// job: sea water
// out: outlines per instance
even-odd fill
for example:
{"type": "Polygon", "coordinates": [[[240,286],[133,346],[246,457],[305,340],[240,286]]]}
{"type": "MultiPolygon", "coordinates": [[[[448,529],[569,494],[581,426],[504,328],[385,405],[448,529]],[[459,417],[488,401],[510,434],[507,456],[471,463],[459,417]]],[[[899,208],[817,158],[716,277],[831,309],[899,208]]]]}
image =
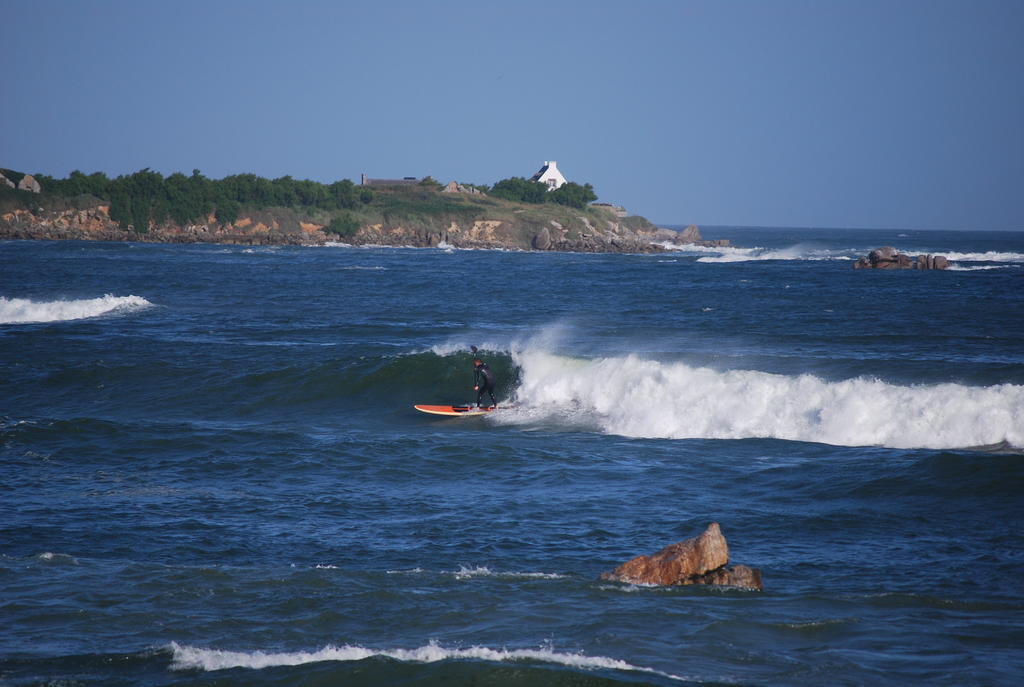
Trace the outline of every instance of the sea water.
{"type": "Polygon", "coordinates": [[[692,248],[648,255],[602,255],[333,246],[316,248],[13,241],[0,245],[0,685],[336,685],[1019,684],[1024,668],[1024,233],[717,228],[704,234],[734,241],[729,249],[692,248]],[[711,522],[721,523],[733,561],[762,569],[765,591],[623,585],[598,579],[623,561],[700,533],[711,522]],[[472,401],[472,345],[478,346],[499,377],[499,399],[515,405],[483,418],[439,418],[416,413],[412,404],[472,401]],[[950,257],[949,271],[854,271],[853,260],[880,246],[950,257]]]}

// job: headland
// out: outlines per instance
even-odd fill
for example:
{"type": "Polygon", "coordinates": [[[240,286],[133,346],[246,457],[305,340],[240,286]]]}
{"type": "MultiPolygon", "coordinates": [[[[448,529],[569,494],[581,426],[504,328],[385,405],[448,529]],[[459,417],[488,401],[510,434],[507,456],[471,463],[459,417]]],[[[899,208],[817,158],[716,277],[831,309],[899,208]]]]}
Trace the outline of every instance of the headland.
{"type": "Polygon", "coordinates": [[[728,245],[728,240],[705,241],[695,225],[682,232],[658,227],[645,218],[608,203],[597,203],[591,186],[568,183],[551,193],[535,181],[514,178],[486,187],[450,182],[446,187],[431,179],[366,180],[359,186],[347,180],[326,184],[287,177],[271,180],[243,174],[212,181],[195,170],[190,178],[180,173],[165,177],[148,169],[111,180],[101,173],[86,175],[75,171],[65,180],[0,168],[0,239],[84,240],[261,245],[322,245],[332,243],[367,245],[609,253],[644,253],[666,251],[665,244],[728,245]]]}

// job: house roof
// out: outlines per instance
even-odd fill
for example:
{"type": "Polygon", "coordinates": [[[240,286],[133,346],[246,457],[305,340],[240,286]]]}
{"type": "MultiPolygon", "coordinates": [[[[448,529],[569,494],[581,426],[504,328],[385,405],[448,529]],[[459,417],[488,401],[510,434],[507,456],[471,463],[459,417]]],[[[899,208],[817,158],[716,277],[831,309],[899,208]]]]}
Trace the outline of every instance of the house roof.
{"type": "Polygon", "coordinates": [[[530,181],[537,181],[549,170],[550,166],[548,163],[545,163],[540,170],[531,177],[530,181]]]}

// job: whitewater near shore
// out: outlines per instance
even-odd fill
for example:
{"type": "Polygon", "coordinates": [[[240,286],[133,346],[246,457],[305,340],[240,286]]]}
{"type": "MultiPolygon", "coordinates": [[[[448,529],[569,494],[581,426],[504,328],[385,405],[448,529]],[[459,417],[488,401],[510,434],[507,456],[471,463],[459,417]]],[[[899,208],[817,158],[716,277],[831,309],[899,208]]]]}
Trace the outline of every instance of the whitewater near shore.
{"type": "Polygon", "coordinates": [[[1016,582],[1024,529],[1020,500],[1024,479],[1024,242],[1021,234],[728,229],[733,246],[630,255],[362,247],[272,247],[16,241],[0,242],[0,583],[0,679],[4,684],[263,685],[287,683],[401,684],[1014,684],[1024,670],[1024,598],[1016,582]],[[762,569],[766,591],[646,587],[602,581],[599,575],[622,562],[700,532],[712,521],[720,523],[735,560],[762,569]],[[465,403],[473,398],[470,345],[477,345],[499,377],[499,398],[516,407],[480,418],[433,418],[414,411],[413,403],[465,403]],[[954,267],[942,272],[853,271],[852,260],[880,245],[948,256],[954,267]],[[457,298],[422,289],[424,279],[457,286],[457,298]]]}

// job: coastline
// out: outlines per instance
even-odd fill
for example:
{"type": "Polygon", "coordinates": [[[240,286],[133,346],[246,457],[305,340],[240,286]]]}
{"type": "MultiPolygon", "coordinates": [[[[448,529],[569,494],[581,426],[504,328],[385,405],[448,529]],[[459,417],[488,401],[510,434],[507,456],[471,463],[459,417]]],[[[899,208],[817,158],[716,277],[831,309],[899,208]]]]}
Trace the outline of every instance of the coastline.
{"type": "Polygon", "coordinates": [[[553,205],[534,206],[493,200],[472,207],[473,213],[430,213],[426,202],[410,203],[403,214],[367,209],[346,232],[332,231],[330,215],[311,208],[272,207],[262,208],[243,207],[232,221],[220,221],[213,211],[197,222],[179,224],[172,221],[152,222],[142,231],[111,218],[111,203],[91,196],[67,198],[21,192],[0,206],[0,240],[75,240],[160,243],[202,243],[255,246],[266,245],[317,246],[340,242],[355,246],[372,245],[426,247],[449,246],[455,248],[598,253],[659,253],[671,250],[660,244],[715,246],[729,246],[728,239],[705,241],[695,225],[681,231],[658,227],[642,216],[623,216],[598,205],[575,208],[553,205]]]}
{"type": "Polygon", "coordinates": [[[553,218],[538,228],[536,222],[518,223],[500,219],[477,219],[470,222],[452,220],[443,226],[416,220],[401,220],[363,225],[349,237],[328,232],[325,226],[283,207],[247,212],[233,222],[218,222],[212,214],[206,222],[180,226],[173,223],[153,224],[144,232],[123,228],[110,219],[108,206],[96,203],[93,207],[46,210],[17,209],[0,214],[0,240],[75,240],[162,243],[201,243],[258,246],[280,245],[313,246],[341,243],[356,246],[371,245],[425,247],[449,246],[455,248],[536,251],[541,252],[657,253],[671,250],[659,244],[718,246],[730,245],[727,239],[705,241],[695,225],[682,232],[649,225],[643,217],[640,230],[610,220],[604,229],[582,216],[586,230],[573,232],[553,218]]]}

